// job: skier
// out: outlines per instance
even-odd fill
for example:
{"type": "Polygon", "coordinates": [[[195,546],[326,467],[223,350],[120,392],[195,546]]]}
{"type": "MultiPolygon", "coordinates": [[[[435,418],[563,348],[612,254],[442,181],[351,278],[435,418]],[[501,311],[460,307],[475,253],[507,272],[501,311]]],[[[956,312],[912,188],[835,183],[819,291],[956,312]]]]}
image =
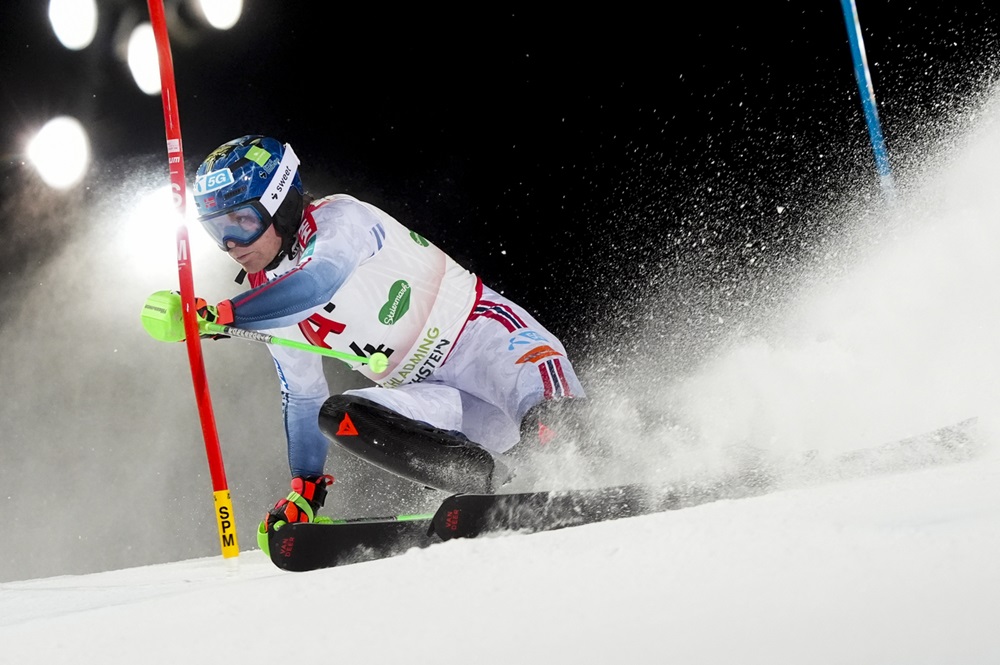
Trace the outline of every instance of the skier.
{"type": "Polygon", "coordinates": [[[505,466],[495,460],[532,433],[522,434],[523,423],[536,427],[539,410],[586,395],[561,342],[524,309],[491,289],[437,247],[373,205],[342,193],[315,199],[303,189],[298,159],[290,146],[270,137],[247,135],[224,144],[208,155],[197,171],[194,196],[200,222],[219,247],[242,267],[237,283],[248,277],[251,289],[215,305],[196,299],[197,315],[207,321],[294,339],[364,357],[380,351],[389,358],[386,370],[377,374],[365,363],[350,364],[377,385],[330,396],[320,354],[270,344],[281,387],[292,491],[268,511],[258,530],[258,542],[266,552],[267,532],[289,522],[327,521],[317,515],[333,479],[324,469],[330,440],[370,462],[420,484],[449,491],[493,491],[505,481],[505,466]]]}

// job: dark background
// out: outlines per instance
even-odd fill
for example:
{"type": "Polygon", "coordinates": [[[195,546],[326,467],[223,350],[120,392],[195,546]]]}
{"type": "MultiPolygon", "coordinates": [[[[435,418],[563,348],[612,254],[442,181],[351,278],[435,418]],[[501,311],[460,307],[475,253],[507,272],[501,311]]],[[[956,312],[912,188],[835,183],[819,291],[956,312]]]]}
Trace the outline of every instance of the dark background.
{"type": "MultiPolygon", "coordinates": [[[[701,252],[719,252],[724,280],[743,273],[745,257],[732,256],[748,237],[816,239],[810,217],[848,189],[873,192],[877,186],[840,2],[778,2],[722,8],[693,2],[674,14],[633,8],[589,13],[519,8],[468,11],[415,7],[387,11],[337,3],[249,1],[236,28],[222,33],[200,27],[185,4],[171,3],[174,64],[188,173],[217,144],[248,132],[275,135],[297,147],[307,187],[318,196],[344,190],[381,206],[456,255],[491,284],[536,310],[568,322],[563,334],[573,336],[581,309],[614,306],[627,289],[620,278],[642,277],[649,264],[677,258],[667,249],[679,234],[706,243],[701,252]]],[[[48,29],[44,2],[4,2],[3,79],[0,83],[5,186],[15,177],[19,137],[51,113],[72,113],[89,124],[98,161],[93,177],[104,183],[136,166],[164,159],[161,99],[141,94],[114,53],[114,31],[131,16],[146,19],[145,2],[101,2],[102,28],[94,44],[81,53],[61,49],[48,29]]],[[[974,87],[989,79],[997,50],[1000,11],[988,1],[945,3],[882,0],[858,6],[886,140],[897,170],[904,168],[914,131],[948,115],[974,87]]],[[[10,211],[6,220],[16,239],[35,232],[34,224],[12,224],[10,211]]],[[[18,266],[31,258],[20,248],[6,263],[18,266]]]]}
{"type": "MultiPolygon", "coordinates": [[[[706,281],[740,281],[747,267],[746,238],[762,243],[795,236],[805,252],[821,233],[813,217],[846,191],[877,193],[877,182],[850,55],[840,2],[778,2],[722,8],[695,2],[672,14],[630,7],[593,13],[519,8],[474,11],[416,7],[388,11],[343,4],[249,1],[237,27],[221,34],[199,26],[184,3],[172,15],[174,65],[189,177],[208,150],[245,132],[271,134],[292,143],[303,160],[303,177],[312,193],[349,192],[381,206],[457,256],[499,289],[556,322],[571,339],[595,308],[626,306],[629,280],[648,276],[649,266],[679,261],[671,244],[701,243],[699,254],[717,253],[717,272],[706,281]]],[[[145,2],[101,2],[103,27],[94,44],[81,53],[60,48],[47,27],[44,2],[4,2],[3,79],[0,83],[3,156],[16,162],[20,135],[54,112],[72,113],[90,124],[96,154],[95,181],[105,183],[132,169],[164,159],[161,99],[140,93],[113,52],[115,22],[146,15],[145,2]]],[[[992,76],[1000,13],[991,2],[881,2],[858,3],[868,60],[894,170],[901,172],[912,151],[909,143],[992,76]]],[[[14,223],[8,211],[7,228],[37,247],[37,223],[14,223]]],[[[8,244],[7,265],[22,266],[31,256],[8,244]]],[[[8,166],[4,174],[6,191],[19,169],[8,166]]]]}
{"type": "MultiPolygon", "coordinates": [[[[884,205],[855,79],[842,8],[839,2],[693,3],[664,8],[615,6],[600,11],[366,6],[319,2],[247,0],[242,20],[223,34],[199,27],[186,6],[170,3],[172,47],[188,181],[203,156],[223,142],[247,133],[272,134],[296,147],[306,188],[318,196],[344,191],[376,204],[454,255],[560,335],[581,365],[613,372],[619,359],[653,352],[675,373],[694,367],[732,327],[716,324],[737,318],[749,333],[810,266],[822,264],[850,218],[884,205]]],[[[139,201],[138,176],[158,187],[168,183],[161,98],[139,92],[112,44],[120,23],[149,17],[144,1],[99,2],[103,23],[94,44],[79,53],[63,50],[49,29],[44,1],[6,0],[0,4],[0,158],[0,298],[4,380],[1,488],[14,552],[0,579],[96,569],[214,553],[214,521],[206,503],[207,477],[184,354],[147,340],[135,320],[145,294],[174,286],[172,242],[167,235],[161,260],[120,277],[130,250],[113,249],[114,216],[139,201]],[[45,190],[23,160],[24,142],[49,116],[76,115],[89,129],[96,162],[84,185],[66,194],[45,190]],[[102,545],[135,519],[138,510],[143,536],[110,553],[102,545]],[[38,557],[34,541],[56,539],[60,557],[38,557]],[[189,539],[192,520],[201,535],[189,539]]],[[[996,82],[1000,38],[1000,9],[993,1],[859,0],[858,7],[882,127],[899,188],[970,114],[974,100],[996,82]]],[[[266,353],[235,342],[211,346],[206,357],[244,547],[260,515],[287,487],[276,381],[266,353]]],[[[212,300],[233,295],[235,264],[215,253],[194,262],[196,291],[212,300]]]]}

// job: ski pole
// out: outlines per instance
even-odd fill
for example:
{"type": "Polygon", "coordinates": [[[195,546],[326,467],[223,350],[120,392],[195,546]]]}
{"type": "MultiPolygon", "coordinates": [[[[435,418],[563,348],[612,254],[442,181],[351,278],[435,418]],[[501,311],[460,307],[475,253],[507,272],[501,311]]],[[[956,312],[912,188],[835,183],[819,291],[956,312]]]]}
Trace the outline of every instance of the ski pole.
{"type": "Polygon", "coordinates": [[[434,518],[435,513],[421,513],[419,514],[409,514],[375,517],[334,518],[328,523],[334,525],[363,524],[373,524],[389,522],[397,522],[426,521],[434,518]]]}
{"type": "Polygon", "coordinates": [[[202,333],[210,333],[221,334],[233,337],[307,351],[330,357],[337,358],[346,362],[357,362],[368,364],[371,371],[377,374],[384,372],[388,366],[388,360],[384,353],[376,352],[368,357],[350,354],[332,349],[317,346],[310,344],[277,337],[262,332],[236,328],[231,326],[217,324],[202,320],[199,324],[199,328],[202,333]]]}
{"type": "MultiPolygon", "coordinates": [[[[354,362],[368,364],[372,372],[379,374],[388,368],[388,359],[384,353],[376,352],[367,357],[343,352],[310,344],[277,337],[261,332],[212,323],[199,319],[197,326],[199,334],[220,334],[252,341],[298,349],[342,360],[349,363],[354,362]]],[[[164,290],[153,293],[146,300],[141,314],[142,324],[148,334],[155,339],[166,342],[178,342],[184,340],[186,336],[181,299],[176,292],[164,290]]]]}

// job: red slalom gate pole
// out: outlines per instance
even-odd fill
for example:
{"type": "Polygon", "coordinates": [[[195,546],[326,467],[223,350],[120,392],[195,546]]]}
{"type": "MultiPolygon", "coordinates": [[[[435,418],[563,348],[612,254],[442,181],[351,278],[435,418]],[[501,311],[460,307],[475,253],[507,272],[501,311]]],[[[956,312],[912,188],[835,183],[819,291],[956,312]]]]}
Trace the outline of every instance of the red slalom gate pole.
{"type": "Polygon", "coordinates": [[[181,217],[177,232],[177,259],[186,343],[194,388],[213,487],[215,509],[223,558],[237,557],[239,552],[233,508],[224,469],[220,444],[202,355],[198,325],[194,305],[193,271],[191,266],[189,238],[184,216],[185,212],[186,188],[181,135],[171,51],[164,9],[163,0],[147,0],[158,54],[170,179],[173,202],[181,217]]]}

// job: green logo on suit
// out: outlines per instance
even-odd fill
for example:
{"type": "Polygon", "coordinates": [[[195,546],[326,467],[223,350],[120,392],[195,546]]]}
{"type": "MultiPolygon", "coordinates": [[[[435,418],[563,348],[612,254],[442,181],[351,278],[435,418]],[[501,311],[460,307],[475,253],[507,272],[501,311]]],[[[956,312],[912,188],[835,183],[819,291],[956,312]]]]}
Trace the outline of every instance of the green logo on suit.
{"type": "Polygon", "coordinates": [[[379,312],[379,319],[382,324],[387,325],[393,325],[406,314],[409,308],[411,287],[405,280],[399,280],[394,283],[390,289],[387,302],[381,308],[379,312]]]}

